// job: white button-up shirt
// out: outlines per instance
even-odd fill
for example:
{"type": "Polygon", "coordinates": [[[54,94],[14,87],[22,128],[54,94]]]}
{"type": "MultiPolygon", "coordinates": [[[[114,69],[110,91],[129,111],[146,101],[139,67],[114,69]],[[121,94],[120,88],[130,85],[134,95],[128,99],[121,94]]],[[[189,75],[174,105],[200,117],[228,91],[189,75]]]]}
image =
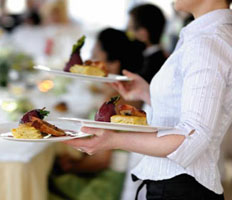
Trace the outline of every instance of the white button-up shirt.
{"type": "MultiPolygon", "coordinates": [[[[157,126],[171,126],[177,128],[174,133],[178,134],[184,134],[186,137],[183,143],[172,153],[165,158],[148,156],[144,156],[141,161],[132,171],[139,179],[158,180],[168,179],[181,174],[188,174],[194,177],[199,183],[218,194],[224,193],[220,181],[220,176],[217,164],[219,158],[220,144],[228,128],[232,121],[232,21],[232,11],[228,9],[223,9],[210,12],[198,18],[182,30],[178,44],[176,49],[152,80],[150,87],[152,111],[153,114],[151,124],[157,126]],[[191,130],[195,130],[194,134],[189,135],[191,130]]],[[[173,134],[173,132],[166,131],[165,133],[159,133],[158,136],[173,134]]]]}

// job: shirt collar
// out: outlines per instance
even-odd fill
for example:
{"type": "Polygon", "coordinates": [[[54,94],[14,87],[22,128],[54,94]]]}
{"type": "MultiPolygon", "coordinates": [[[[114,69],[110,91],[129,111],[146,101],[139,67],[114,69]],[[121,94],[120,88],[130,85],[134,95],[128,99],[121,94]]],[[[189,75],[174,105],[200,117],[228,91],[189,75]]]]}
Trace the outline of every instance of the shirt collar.
{"type": "Polygon", "coordinates": [[[159,45],[153,45],[147,48],[143,51],[143,56],[145,56],[146,57],[151,55],[159,51],[160,49],[159,45]]]}
{"type": "Polygon", "coordinates": [[[195,35],[203,32],[205,31],[209,32],[212,28],[212,32],[216,26],[224,24],[232,24],[232,10],[228,9],[220,9],[208,13],[198,18],[193,21],[188,25],[184,28],[182,30],[180,34],[180,37],[191,37],[195,35]]]}

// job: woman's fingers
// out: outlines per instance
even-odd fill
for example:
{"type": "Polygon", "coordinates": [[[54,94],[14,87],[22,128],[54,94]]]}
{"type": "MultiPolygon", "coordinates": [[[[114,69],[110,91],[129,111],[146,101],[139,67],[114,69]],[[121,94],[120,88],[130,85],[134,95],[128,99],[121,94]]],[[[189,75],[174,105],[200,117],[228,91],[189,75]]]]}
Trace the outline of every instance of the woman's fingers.
{"type": "Polygon", "coordinates": [[[117,91],[118,91],[118,86],[117,82],[113,83],[108,83],[109,87],[110,86],[117,91]]]}
{"type": "Polygon", "coordinates": [[[79,139],[75,139],[64,141],[63,143],[70,145],[76,148],[83,146],[86,146],[88,143],[90,139],[88,138],[77,138],[79,139]]]}
{"type": "Polygon", "coordinates": [[[117,83],[118,91],[123,97],[126,97],[127,92],[128,92],[124,84],[120,82],[117,83]]]}
{"type": "Polygon", "coordinates": [[[90,155],[94,154],[95,153],[100,150],[100,151],[102,150],[109,149],[109,142],[106,141],[109,141],[109,137],[107,137],[110,132],[114,132],[113,131],[102,129],[93,128],[83,127],[80,131],[94,135],[95,135],[95,137],[87,138],[82,138],[65,141],[64,143],[69,145],[80,151],[84,152],[90,155]]]}
{"type": "Polygon", "coordinates": [[[121,95],[126,99],[126,95],[128,92],[128,90],[127,90],[125,85],[121,82],[116,82],[111,84],[114,89],[121,95]]]}
{"type": "Polygon", "coordinates": [[[107,132],[108,133],[112,132],[114,131],[102,129],[96,128],[82,127],[81,130],[82,132],[98,136],[102,136],[103,134],[107,132]]]}
{"type": "Polygon", "coordinates": [[[102,135],[103,129],[92,128],[86,127],[82,127],[81,130],[82,132],[90,134],[99,136],[102,135]]]}
{"type": "Polygon", "coordinates": [[[124,75],[128,77],[133,79],[133,78],[137,76],[136,74],[124,69],[122,72],[123,74],[124,75]]]}

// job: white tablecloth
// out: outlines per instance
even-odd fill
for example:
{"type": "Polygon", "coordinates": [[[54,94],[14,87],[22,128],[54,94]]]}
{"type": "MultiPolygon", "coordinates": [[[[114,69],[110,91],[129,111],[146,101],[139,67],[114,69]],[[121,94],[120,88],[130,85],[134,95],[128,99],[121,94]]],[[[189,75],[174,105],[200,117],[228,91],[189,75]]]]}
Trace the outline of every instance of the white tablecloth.
{"type": "MultiPolygon", "coordinates": [[[[0,161],[9,162],[17,162],[15,161],[22,162],[29,162],[31,159],[42,151],[50,145],[47,143],[30,143],[14,142],[1,139],[0,140],[0,161]]],[[[9,129],[8,130],[9,125],[17,127],[17,123],[10,123],[5,124],[0,124],[0,132],[5,131],[7,132],[9,129]]]]}
{"type": "Polygon", "coordinates": [[[29,143],[22,144],[22,142],[13,142],[0,139],[0,161],[9,162],[17,162],[15,161],[22,162],[29,162],[32,158],[38,154],[47,147],[49,146],[49,144],[29,143]]]}

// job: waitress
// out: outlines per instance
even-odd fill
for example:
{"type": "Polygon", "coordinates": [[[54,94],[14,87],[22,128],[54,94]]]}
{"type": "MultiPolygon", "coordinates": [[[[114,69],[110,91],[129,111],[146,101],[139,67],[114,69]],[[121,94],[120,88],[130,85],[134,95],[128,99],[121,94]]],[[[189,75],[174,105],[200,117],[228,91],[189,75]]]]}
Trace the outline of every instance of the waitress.
{"type": "Polygon", "coordinates": [[[126,83],[119,82],[111,85],[127,100],[142,100],[151,106],[153,110],[153,116],[150,124],[156,126],[170,126],[175,127],[174,131],[159,132],[154,134],[148,133],[115,132],[107,130],[91,128],[82,128],[83,132],[94,134],[93,138],[72,140],[67,143],[90,154],[109,149],[120,149],[145,154],[140,162],[132,171],[133,176],[137,179],[143,180],[147,188],[147,200],[167,200],[171,199],[186,200],[215,200],[224,199],[217,162],[219,157],[220,145],[225,134],[232,121],[232,12],[229,8],[230,0],[176,0],[175,4],[176,10],[192,13],[196,19],[183,29],[180,35],[180,39],[174,52],[154,77],[150,86],[138,75],[125,71],[125,75],[133,79],[133,81],[126,83]]]}

